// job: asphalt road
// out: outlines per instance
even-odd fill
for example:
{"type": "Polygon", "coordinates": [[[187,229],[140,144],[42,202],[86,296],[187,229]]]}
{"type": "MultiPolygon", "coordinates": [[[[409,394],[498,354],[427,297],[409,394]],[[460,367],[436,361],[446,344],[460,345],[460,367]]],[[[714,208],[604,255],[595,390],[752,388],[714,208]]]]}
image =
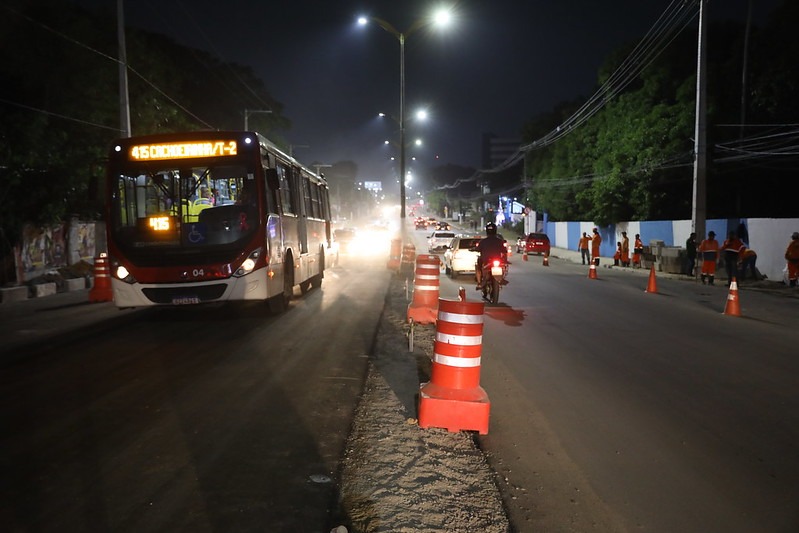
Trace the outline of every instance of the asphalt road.
{"type": "MultiPolygon", "coordinates": [[[[514,255],[508,284],[497,306],[486,306],[481,383],[492,400],[490,432],[479,441],[499,477],[511,521],[517,531],[784,532],[799,531],[799,455],[795,452],[799,434],[799,300],[761,291],[740,290],[741,318],[722,314],[729,291],[724,285],[711,287],[685,280],[657,279],[657,294],[647,293],[648,273],[600,268],[598,280],[588,279],[588,268],[553,258],[545,268],[540,257],[531,256],[527,262],[514,255]]],[[[442,293],[464,284],[470,298],[477,298],[470,276],[442,281],[442,293]]]]}
{"type": "MultiPolygon", "coordinates": [[[[229,306],[120,312],[105,305],[72,307],[72,312],[41,311],[40,321],[83,314],[91,315],[79,334],[50,330],[44,342],[32,344],[20,341],[21,329],[11,330],[0,382],[2,497],[0,516],[5,531],[328,531],[340,522],[336,476],[363,382],[389,280],[384,255],[371,260],[342,258],[341,265],[328,270],[322,288],[293,299],[289,312],[274,317],[260,309],[238,309],[229,306]]],[[[48,325],[38,325],[27,332],[44,334],[48,325]]],[[[4,328],[12,329],[11,310],[4,328]]]]}

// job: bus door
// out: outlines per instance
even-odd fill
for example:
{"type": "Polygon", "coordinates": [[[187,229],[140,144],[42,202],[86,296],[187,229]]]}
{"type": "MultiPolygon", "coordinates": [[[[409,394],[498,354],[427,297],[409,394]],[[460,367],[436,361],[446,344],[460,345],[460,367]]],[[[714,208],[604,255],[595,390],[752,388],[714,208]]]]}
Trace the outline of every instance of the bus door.
{"type": "Polygon", "coordinates": [[[299,168],[294,168],[294,177],[298,185],[297,189],[300,199],[299,206],[298,235],[300,244],[301,254],[308,254],[308,239],[307,235],[308,231],[308,216],[311,212],[310,199],[310,194],[308,178],[299,168]]]}

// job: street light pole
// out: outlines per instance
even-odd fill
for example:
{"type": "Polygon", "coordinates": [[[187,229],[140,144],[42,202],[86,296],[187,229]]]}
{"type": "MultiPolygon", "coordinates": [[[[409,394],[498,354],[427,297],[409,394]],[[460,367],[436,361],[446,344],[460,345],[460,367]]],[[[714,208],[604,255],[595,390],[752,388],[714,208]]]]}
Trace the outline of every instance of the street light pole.
{"type": "Polygon", "coordinates": [[[405,40],[407,35],[430,23],[441,24],[447,24],[450,18],[448,10],[440,10],[432,20],[422,19],[415,21],[405,33],[400,32],[385,20],[375,17],[360,17],[358,23],[362,25],[367,23],[369,18],[383,29],[397,38],[400,45],[400,107],[399,114],[400,138],[400,215],[402,228],[406,217],[406,187],[405,183],[406,175],[405,132],[405,40]]]}
{"type": "Polygon", "coordinates": [[[405,167],[406,163],[405,144],[405,35],[399,32],[400,52],[400,107],[399,114],[400,136],[400,223],[404,225],[406,214],[406,204],[405,167]]]}

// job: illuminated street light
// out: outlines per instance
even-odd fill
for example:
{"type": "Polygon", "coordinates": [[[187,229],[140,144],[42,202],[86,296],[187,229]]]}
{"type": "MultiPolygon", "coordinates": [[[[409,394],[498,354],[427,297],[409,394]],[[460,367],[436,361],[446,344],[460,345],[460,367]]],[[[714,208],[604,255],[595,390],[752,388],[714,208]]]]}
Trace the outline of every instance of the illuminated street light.
{"type": "MultiPolygon", "coordinates": [[[[362,16],[358,18],[358,25],[365,25],[371,21],[398,39],[400,46],[400,106],[399,115],[400,137],[400,176],[405,176],[405,55],[405,38],[426,25],[447,25],[451,19],[451,13],[447,10],[439,10],[430,18],[420,19],[414,22],[406,32],[400,32],[388,22],[379,18],[362,16]]],[[[400,180],[400,218],[405,220],[406,214],[405,184],[404,180],[400,180]]]]}

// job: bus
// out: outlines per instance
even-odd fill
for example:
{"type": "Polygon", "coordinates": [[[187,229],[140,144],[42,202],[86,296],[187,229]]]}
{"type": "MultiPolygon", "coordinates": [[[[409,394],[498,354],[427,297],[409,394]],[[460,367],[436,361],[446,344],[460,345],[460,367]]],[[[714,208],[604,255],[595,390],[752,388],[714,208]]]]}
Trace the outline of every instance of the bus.
{"type": "Polygon", "coordinates": [[[143,136],[119,139],[111,146],[106,175],[106,218],[109,265],[113,299],[117,307],[176,306],[231,301],[263,301],[275,314],[286,310],[296,285],[303,293],[322,284],[326,263],[332,256],[331,219],[328,187],[324,178],[287,155],[260,134],[246,131],[202,131],[143,136]]]}

